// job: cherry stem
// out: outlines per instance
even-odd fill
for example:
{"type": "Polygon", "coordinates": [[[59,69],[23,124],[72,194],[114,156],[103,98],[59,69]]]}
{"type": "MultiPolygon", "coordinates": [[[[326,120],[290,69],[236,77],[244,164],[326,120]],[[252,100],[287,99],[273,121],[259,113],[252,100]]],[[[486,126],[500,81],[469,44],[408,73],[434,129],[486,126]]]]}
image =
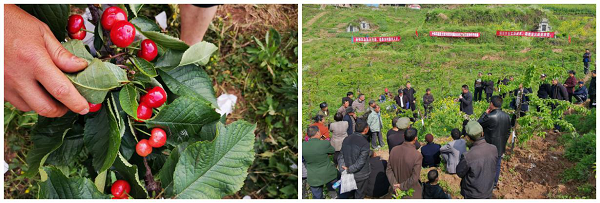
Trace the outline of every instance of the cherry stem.
{"type": "MultiPolygon", "coordinates": [[[[126,48],[135,50],[139,50],[140,48],[129,46],[125,47],[122,48],[126,48]]],[[[120,48],[122,47],[118,47],[115,45],[111,45],[110,48],[120,48]]]]}
{"type": "Polygon", "coordinates": [[[101,59],[102,60],[111,59],[121,56],[128,54],[124,52],[122,53],[121,53],[114,55],[110,55],[101,59]]]}
{"type": "Polygon", "coordinates": [[[92,31],[85,29],[80,29],[82,30],[93,34],[96,32],[92,31]]]}
{"type": "Polygon", "coordinates": [[[141,88],[136,86],[136,88],[143,92],[147,94],[147,91],[141,88]]]}
{"type": "Polygon", "coordinates": [[[145,165],[146,171],[145,176],[146,188],[148,191],[149,192],[153,192],[155,193],[161,190],[160,185],[159,183],[155,181],[151,171],[151,169],[148,164],[147,161],[146,157],[143,157],[144,167],[145,165]]]}
{"type": "Polygon", "coordinates": [[[152,135],[144,131],[139,128],[135,127],[135,129],[143,133],[144,134],[149,135],[147,136],[151,136],[152,135]]]}

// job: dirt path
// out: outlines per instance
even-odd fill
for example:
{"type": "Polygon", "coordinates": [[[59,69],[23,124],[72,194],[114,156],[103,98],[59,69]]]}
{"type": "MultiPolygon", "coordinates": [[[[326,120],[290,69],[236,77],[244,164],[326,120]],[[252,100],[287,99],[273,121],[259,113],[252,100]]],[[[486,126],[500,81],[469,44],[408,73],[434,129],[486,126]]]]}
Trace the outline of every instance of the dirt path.
{"type": "Polygon", "coordinates": [[[309,30],[310,30],[313,23],[321,17],[325,15],[326,14],[328,13],[326,12],[322,12],[318,14],[308,21],[303,27],[306,27],[308,31],[309,30]]]}

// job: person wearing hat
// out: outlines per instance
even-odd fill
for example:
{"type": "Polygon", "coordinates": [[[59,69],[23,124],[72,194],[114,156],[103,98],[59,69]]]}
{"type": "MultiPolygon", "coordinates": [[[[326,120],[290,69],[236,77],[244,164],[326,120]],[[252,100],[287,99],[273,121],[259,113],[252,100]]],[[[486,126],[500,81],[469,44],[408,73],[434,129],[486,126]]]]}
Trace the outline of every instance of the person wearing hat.
{"type": "MultiPolygon", "coordinates": [[[[497,171],[494,183],[497,183],[500,173],[500,169],[501,165],[502,157],[505,151],[507,141],[510,135],[511,121],[510,117],[508,114],[501,110],[503,99],[498,96],[492,96],[490,104],[487,110],[481,116],[478,121],[482,128],[485,134],[485,141],[490,144],[494,145],[497,149],[497,153],[498,157],[496,165],[497,171]]],[[[464,130],[468,130],[466,126],[464,130]]]]}
{"type": "Polygon", "coordinates": [[[587,88],[584,86],[584,82],[583,81],[579,81],[578,84],[578,89],[574,92],[574,96],[576,100],[576,104],[582,103],[586,101],[587,100],[588,92],[587,88]]]}
{"type": "Polygon", "coordinates": [[[354,110],[358,113],[362,113],[365,112],[365,105],[364,107],[365,101],[365,95],[363,94],[359,94],[358,98],[352,102],[352,106],[354,110]]]}
{"type": "Polygon", "coordinates": [[[347,134],[350,135],[354,133],[356,125],[356,116],[353,108],[352,107],[348,107],[345,112],[346,113],[343,117],[343,121],[345,121],[348,123],[347,134]]]}
{"type": "MultiPolygon", "coordinates": [[[[345,138],[342,144],[341,152],[338,158],[338,165],[341,172],[345,169],[348,173],[352,173],[356,182],[357,189],[352,192],[355,199],[364,199],[366,186],[371,170],[369,159],[369,154],[370,150],[369,143],[366,138],[369,128],[369,127],[366,121],[362,119],[358,119],[356,122],[356,131],[352,134],[345,138]]],[[[347,196],[352,195],[344,193],[342,196],[347,196]]]]}
{"type": "Polygon", "coordinates": [[[577,80],[575,77],[575,71],[571,70],[567,73],[569,73],[569,78],[565,81],[564,86],[567,90],[568,96],[568,101],[571,102],[574,94],[574,89],[577,84],[577,80]]]}
{"type": "Polygon", "coordinates": [[[418,199],[422,198],[422,192],[420,180],[420,172],[422,168],[422,164],[423,156],[415,148],[415,144],[417,141],[417,130],[414,128],[409,128],[404,133],[405,142],[401,145],[394,147],[389,154],[388,166],[386,172],[389,182],[393,187],[393,191],[399,189],[403,191],[407,191],[411,189],[414,189],[412,196],[406,196],[403,198],[418,199]]]}
{"type": "Polygon", "coordinates": [[[427,88],[426,90],[426,94],[423,95],[423,104],[425,112],[424,116],[427,117],[431,111],[433,107],[432,108],[432,104],[434,100],[433,94],[432,96],[430,88],[427,88]]]}
{"type": "Polygon", "coordinates": [[[347,108],[351,108],[350,103],[350,101],[343,99],[342,100],[342,106],[339,108],[338,109],[336,113],[341,113],[345,116],[347,112],[347,108]]]}
{"type": "Polygon", "coordinates": [[[482,99],[483,87],[482,77],[483,73],[479,71],[478,76],[474,83],[475,92],[474,93],[474,101],[480,101],[482,99]]]}
{"type": "Polygon", "coordinates": [[[329,117],[329,112],[327,103],[325,102],[323,102],[319,105],[320,109],[317,114],[317,115],[321,115],[322,116],[327,120],[328,115],[329,117]]]}
{"type": "Polygon", "coordinates": [[[383,126],[380,111],[380,106],[376,104],[374,106],[374,110],[368,115],[367,122],[370,128],[371,145],[373,149],[377,149],[381,148],[381,145],[384,145],[382,136],[381,131],[383,126]]]}
{"type": "Polygon", "coordinates": [[[336,182],[337,174],[337,170],[328,156],[334,154],[334,148],[330,145],[329,141],[323,140],[319,128],[315,126],[310,126],[307,130],[307,135],[311,138],[307,141],[302,143],[303,150],[302,155],[307,172],[307,181],[313,196],[313,199],[323,199],[323,186],[326,185],[329,191],[335,193],[335,191],[332,187],[332,183],[336,182]]]}
{"type": "Polygon", "coordinates": [[[541,74],[540,79],[541,80],[537,94],[538,98],[543,99],[548,99],[551,91],[551,85],[546,81],[546,77],[548,77],[544,74],[541,74]]]}
{"type": "Polygon", "coordinates": [[[337,113],[334,117],[335,122],[330,124],[329,127],[330,131],[332,132],[330,142],[332,146],[333,146],[335,150],[334,158],[334,162],[337,166],[337,158],[339,155],[341,149],[341,145],[344,139],[348,136],[347,131],[349,126],[348,122],[343,120],[343,117],[341,113],[337,113]]]}
{"type": "Polygon", "coordinates": [[[425,137],[427,144],[422,147],[421,149],[421,153],[423,157],[422,166],[425,168],[432,167],[438,167],[441,160],[440,155],[440,150],[441,146],[438,144],[434,143],[434,138],[432,134],[427,134],[425,137]]]}
{"type": "Polygon", "coordinates": [[[590,80],[588,95],[589,94],[590,101],[589,108],[595,108],[596,106],[596,99],[595,95],[596,83],[595,85],[596,72],[594,69],[592,72],[591,82],[590,80]]]}
{"type": "Polygon", "coordinates": [[[584,54],[583,55],[584,70],[584,74],[587,75],[589,71],[589,63],[591,60],[591,54],[589,49],[586,49],[584,54]]]}
{"type": "MultiPolygon", "coordinates": [[[[387,132],[386,136],[388,147],[389,153],[396,146],[398,146],[404,143],[405,139],[404,138],[404,133],[410,126],[410,120],[408,117],[404,117],[400,118],[396,117],[392,119],[392,129],[391,129],[387,132]]],[[[420,149],[420,143],[417,141],[415,144],[416,149],[420,149]]]]}
{"type": "Polygon", "coordinates": [[[464,153],[459,163],[456,168],[456,173],[461,179],[460,185],[461,189],[461,195],[466,199],[486,199],[491,198],[494,187],[494,183],[496,171],[496,163],[499,158],[497,150],[495,146],[486,142],[484,135],[485,135],[483,128],[477,121],[471,121],[465,126],[467,135],[465,137],[467,144],[470,147],[469,151],[464,153]]]}
{"type": "Polygon", "coordinates": [[[416,100],[414,94],[415,96],[416,91],[415,89],[411,87],[411,83],[409,82],[406,83],[406,88],[402,90],[407,99],[409,104],[409,108],[413,111],[415,110],[415,104],[416,100]]]}

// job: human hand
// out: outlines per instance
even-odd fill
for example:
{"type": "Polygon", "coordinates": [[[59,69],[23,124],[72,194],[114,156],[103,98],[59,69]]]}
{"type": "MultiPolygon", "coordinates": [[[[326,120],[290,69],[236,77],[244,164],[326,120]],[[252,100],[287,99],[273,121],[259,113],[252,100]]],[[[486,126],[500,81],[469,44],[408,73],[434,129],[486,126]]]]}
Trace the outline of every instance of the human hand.
{"type": "Polygon", "coordinates": [[[462,95],[459,95],[459,99],[462,99],[463,98],[462,95]]]}
{"type": "Polygon", "coordinates": [[[395,190],[400,188],[400,184],[395,184],[393,185],[394,189],[395,190]]]}
{"type": "Polygon", "coordinates": [[[341,167],[345,170],[349,169],[345,166],[343,166],[341,167]]]}
{"type": "Polygon", "coordinates": [[[81,114],[87,114],[89,110],[89,105],[85,98],[80,94],[63,72],[77,72],[87,67],[87,61],[77,57],[66,50],[54,36],[47,25],[27,13],[15,5],[5,5],[4,26],[4,51],[4,100],[9,102],[21,111],[29,111],[33,110],[40,115],[48,117],[59,117],[63,115],[69,110],[81,114]]]}

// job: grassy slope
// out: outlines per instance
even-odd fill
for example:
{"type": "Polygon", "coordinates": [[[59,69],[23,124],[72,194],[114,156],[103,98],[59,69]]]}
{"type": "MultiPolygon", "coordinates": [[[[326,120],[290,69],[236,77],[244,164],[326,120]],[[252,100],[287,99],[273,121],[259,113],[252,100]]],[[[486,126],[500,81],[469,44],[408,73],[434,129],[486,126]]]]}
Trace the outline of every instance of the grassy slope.
{"type": "MultiPolygon", "coordinates": [[[[546,5],[536,6],[524,5],[426,6],[421,10],[412,10],[403,8],[383,7],[378,10],[364,7],[342,9],[329,6],[322,10],[316,5],[303,5],[303,126],[308,125],[310,117],[315,115],[319,102],[326,101],[330,106],[330,111],[335,112],[340,105],[340,101],[347,91],[360,92],[366,94],[368,100],[382,93],[387,86],[393,93],[408,80],[416,88],[418,107],[426,88],[430,88],[438,101],[445,97],[456,97],[459,93],[461,85],[467,84],[471,87],[478,72],[490,72],[497,76],[511,75],[518,78],[532,62],[539,67],[558,67],[556,72],[548,73],[563,82],[566,78],[566,70],[573,69],[577,71],[577,78],[583,78],[581,56],[586,47],[595,55],[595,15],[587,11],[595,11],[595,7],[577,5],[565,6],[546,5]],[[558,38],[554,39],[544,39],[520,37],[495,37],[495,30],[532,30],[543,16],[548,18],[558,38]],[[351,36],[402,36],[402,41],[396,43],[370,44],[350,43],[351,36]],[[427,31],[448,31],[481,32],[481,38],[471,39],[430,38],[427,31]],[[355,23],[361,20],[368,20],[373,28],[370,32],[345,33],[345,27],[351,22],[355,23]],[[327,13],[310,25],[306,23],[321,12],[327,13]],[[442,13],[449,18],[444,20],[437,16],[442,13]],[[569,33],[572,38],[572,44],[568,44],[567,37],[569,33]],[[418,29],[420,37],[415,36],[415,29],[418,29]],[[430,19],[426,21],[428,11],[430,19]]],[[[475,114],[479,115],[486,104],[476,104],[475,114]]],[[[383,122],[391,127],[388,119],[383,122]]],[[[447,132],[454,126],[448,126],[447,132]]]]}

